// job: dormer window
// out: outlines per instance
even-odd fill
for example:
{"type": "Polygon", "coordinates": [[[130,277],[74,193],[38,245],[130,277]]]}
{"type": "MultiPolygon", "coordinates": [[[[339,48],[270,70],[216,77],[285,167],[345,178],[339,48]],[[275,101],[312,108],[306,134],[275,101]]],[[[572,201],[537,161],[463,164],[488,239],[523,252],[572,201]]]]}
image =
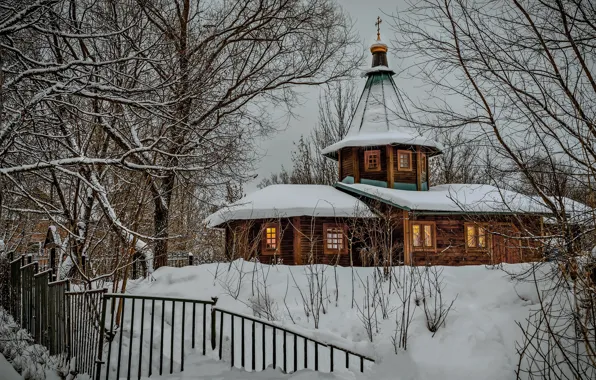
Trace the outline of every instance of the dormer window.
{"type": "Polygon", "coordinates": [[[364,152],[365,171],[370,172],[376,171],[380,171],[381,169],[380,150],[369,150],[364,152]]]}
{"type": "Polygon", "coordinates": [[[411,171],[412,169],[412,152],[407,150],[398,150],[398,170],[401,171],[411,171]]]}

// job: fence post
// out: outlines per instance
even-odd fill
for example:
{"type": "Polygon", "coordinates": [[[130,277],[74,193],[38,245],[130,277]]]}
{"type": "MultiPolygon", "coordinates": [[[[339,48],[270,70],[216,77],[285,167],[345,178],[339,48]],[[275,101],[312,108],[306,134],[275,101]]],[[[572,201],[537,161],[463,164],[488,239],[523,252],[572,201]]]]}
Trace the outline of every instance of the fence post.
{"type": "MultiPolygon", "coordinates": [[[[101,320],[99,328],[100,328],[100,333],[97,351],[96,369],[95,378],[96,380],[100,380],[101,374],[101,367],[103,363],[103,345],[105,329],[105,324],[107,305],[107,298],[105,294],[103,294],[102,301],[102,313],[101,320]]],[[[106,288],[104,293],[108,291],[106,288]]]]}
{"type": "Polygon", "coordinates": [[[60,280],[57,277],[57,269],[55,263],[56,265],[56,259],[55,257],[56,253],[56,249],[54,248],[50,248],[50,253],[49,262],[50,260],[49,266],[52,271],[52,275],[56,280],[60,280]]]}
{"type": "Polygon", "coordinates": [[[194,257],[192,253],[189,253],[188,256],[188,264],[189,266],[193,266],[194,264],[194,257]]]}
{"type": "Polygon", "coordinates": [[[215,350],[216,346],[216,311],[215,306],[217,302],[218,298],[216,297],[212,297],[213,303],[211,311],[211,342],[212,350],[215,350]]]}

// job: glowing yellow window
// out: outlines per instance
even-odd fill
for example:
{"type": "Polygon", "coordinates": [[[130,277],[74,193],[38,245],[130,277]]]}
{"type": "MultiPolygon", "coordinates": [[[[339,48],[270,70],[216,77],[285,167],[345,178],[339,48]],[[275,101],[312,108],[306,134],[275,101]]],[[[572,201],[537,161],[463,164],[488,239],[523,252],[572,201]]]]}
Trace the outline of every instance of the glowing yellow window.
{"type": "Polygon", "coordinates": [[[263,247],[263,253],[279,253],[279,233],[280,231],[278,223],[269,223],[264,226],[263,247]]]}
{"type": "Polygon", "coordinates": [[[435,224],[427,222],[423,223],[417,223],[411,223],[412,244],[413,248],[419,250],[436,249],[435,230],[435,224]]]}
{"type": "Polygon", "coordinates": [[[466,224],[465,228],[466,238],[466,248],[486,248],[487,244],[486,237],[486,231],[484,227],[479,226],[475,224],[466,224]]]}

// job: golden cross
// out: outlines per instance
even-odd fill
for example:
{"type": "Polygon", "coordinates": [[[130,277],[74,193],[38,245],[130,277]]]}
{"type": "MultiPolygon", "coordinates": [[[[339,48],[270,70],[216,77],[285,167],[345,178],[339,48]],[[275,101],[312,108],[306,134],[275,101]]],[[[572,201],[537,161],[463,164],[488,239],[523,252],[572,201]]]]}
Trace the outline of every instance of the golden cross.
{"type": "Polygon", "coordinates": [[[382,20],[379,15],[377,18],[377,20],[375,24],[377,27],[377,40],[380,40],[380,25],[382,21],[382,20]]]}

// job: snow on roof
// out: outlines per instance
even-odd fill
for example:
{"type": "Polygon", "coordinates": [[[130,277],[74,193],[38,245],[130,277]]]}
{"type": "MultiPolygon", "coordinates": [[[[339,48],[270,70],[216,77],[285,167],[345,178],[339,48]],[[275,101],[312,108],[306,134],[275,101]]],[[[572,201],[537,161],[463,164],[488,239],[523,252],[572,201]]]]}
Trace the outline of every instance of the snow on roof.
{"type": "Polygon", "coordinates": [[[415,129],[408,126],[404,116],[408,114],[403,100],[392,78],[392,73],[385,65],[369,69],[367,81],[360,99],[356,108],[350,125],[346,137],[340,141],[325,148],[320,152],[324,155],[334,158],[337,151],[345,147],[360,147],[376,145],[398,144],[411,145],[419,145],[433,148],[439,152],[443,149],[440,144],[422,135],[415,129]]]}
{"type": "Polygon", "coordinates": [[[374,215],[364,203],[353,197],[330,186],[322,185],[272,185],[250,194],[236,202],[224,207],[206,218],[208,227],[215,227],[232,220],[264,219],[273,218],[299,216],[334,217],[370,217],[374,215]]]}
{"type": "Polygon", "coordinates": [[[387,72],[391,74],[391,75],[395,74],[395,72],[387,66],[381,65],[370,68],[364,69],[361,73],[361,77],[365,77],[372,73],[381,72],[387,72]]]}
{"type": "Polygon", "coordinates": [[[492,213],[550,213],[550,210],[533,197],[487,185],[473,184],[452,184],[435,186],[426,191],[413,191],[384,188],[363,184],[351,184],[337,183],[336,186],[350,192],[369,197],[408,210],[446,212],[469,212],[492,213]]]}
{"type": "MultiPolygon", "coordinates": [[[[565,210],[565,212],[568,218],[568,222],[572,224],[588,224],[593,223],[594,217],[596,210],[584,204],[565,197],[558,199],[555,197],[549,197],[550,199],[555,205],[560,206],[561,202],[565,210]]],[[[557,224],[558,222],[555,217],[549,217],[544,219],[544,223],[549,224],[557,224]]]]}

